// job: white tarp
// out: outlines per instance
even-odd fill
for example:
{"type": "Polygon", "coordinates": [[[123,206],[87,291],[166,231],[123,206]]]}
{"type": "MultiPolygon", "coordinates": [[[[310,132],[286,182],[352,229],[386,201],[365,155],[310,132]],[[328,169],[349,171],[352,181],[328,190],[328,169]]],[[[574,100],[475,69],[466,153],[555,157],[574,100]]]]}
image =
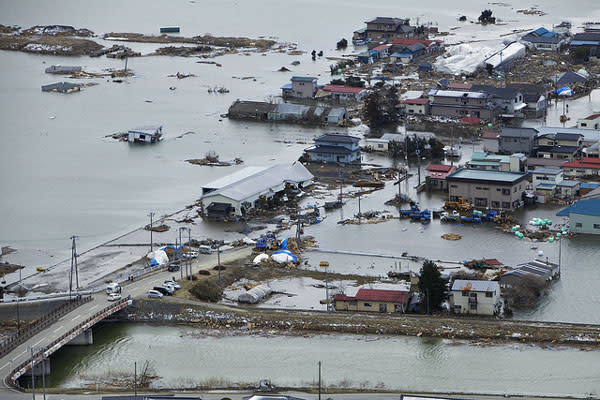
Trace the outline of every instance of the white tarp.
{"type": "Polygon", "coordinates": [[[482,67],[484,60],[505,47],[500,43],[495,46],[491,46],[468,44],[462,44],[450,47],[447,47],[445,54],[437,58],[434,64],[434,68],[439,72],[451,74],[469,74],[474,72],[478,67],[482,67]]]}
{"type": "Polygon", "coordinates": [[[295,256],[290,252],[286,250],[281,250],[276,252],[271,255],[271,259],[276,262],[280,264],[282,264],[290,262],[294,262],[298,260],[296,256],[295,256]]]}
{"type": "Polygon", "coordinates": [[[272,293],[272,289],[265,285],[259,285],[242,294],[238,298],[238,302],[252,304],[256,304],[272,293]]]}
{"type": "Polygon", "coordinates": [[[522,44],[517,42],[513,42],[508,45],[503,49],[485,60],[484,64],[491,64],[495,69],[499,66],[515,59],[522,58],[526,55],[526,46],[522,44]]]}
{"type": "Polygon", "coordinates": [[[165,265],[169,262],[169,258],[164,250],[155,250],[155,251],[148,253],[147,258],[150,260],[156,260],[157,265],[165,265]]]}
{"type": "Polygon", "coordinates": [[[257,265],[263,262],[268,261],[269,257],[267,254],[263,253],[262,253],[258,255],[253,259],[253,264],[257,265]]]}

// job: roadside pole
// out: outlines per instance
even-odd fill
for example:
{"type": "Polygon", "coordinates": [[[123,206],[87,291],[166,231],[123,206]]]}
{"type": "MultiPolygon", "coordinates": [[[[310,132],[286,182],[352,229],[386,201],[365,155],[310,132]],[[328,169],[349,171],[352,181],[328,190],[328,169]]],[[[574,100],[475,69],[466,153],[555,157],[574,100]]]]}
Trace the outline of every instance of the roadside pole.
{"type": "Polygon", "coordinates": [[[148,215],[150,218],[150,250],[152,253],[153,249],[153,222],[154,212],[150,212],[148,215]]]}
{"type": "Polygon", "coordinates": [[[318,364],[318,400],[321,400],[321,361],[319,361],[318,364]]]}
{"type": "Polygon", "coordinates": [[[138,362],[134,361],[134,394],[137,400],[137,363],[138,362]]]}
{"type": "Polygon", "coordinates": [[[219,288],[222,292],[221,274],[221,270],[220,253],[220,243],[217,249],[218,261],[218,274],[219,288]]]}
{"type": "Polygon", "coordinates": [[[35,383],[34,364],[34,351],[33,347],[30,347],[31,355],[31,366],[32,386],[32,396],[33,400],[35,400],[35,383]]]}
{"type": "Polygon", "coordinates": [[[321,261],[319,265],[323,268],[325,269],[326,290],[326,304],[327,312],[331,311],[330,310],[330,308],[329,304],[330,304],[329,300],[328,283],[328,271],[329,263],[326,261],[321,261]]]}

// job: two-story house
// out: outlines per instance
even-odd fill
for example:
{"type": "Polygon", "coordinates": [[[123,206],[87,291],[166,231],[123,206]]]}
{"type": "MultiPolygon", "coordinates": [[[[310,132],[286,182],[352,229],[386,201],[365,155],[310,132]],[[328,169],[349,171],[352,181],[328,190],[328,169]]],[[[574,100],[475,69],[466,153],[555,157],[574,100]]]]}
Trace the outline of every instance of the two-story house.
{"type": "Polygon", "coordinates": [[[527,105],[523,110],[526,118],[539,118],[545,115],[547,108],[547,93],[549,92],[548,88],[542,85],[538,85],[526,83],[510,83],[506,85],[509,87],[519,89],[523,95],[523,102],[527,105]]]}
{"type": "Polygon", "coordinates": [[[550,133],[539,135],[536,140],[536,145],[535,149],[537,157],[546,158],[555,158],[559,159],[572,160],[580,157],[583,144],[583,135],[574,133],[568,133],[559,132],[555,133],[550,133]]]}
{"type": "Polygon", "coordinates": [[[500,152],[513,154],[514,153],[522,153],[526,155],[531,155],[533,152],[538,131],[532,128],[525,128],[503,127],[499,136],[499,146],[500,152]]]}
{"type": "Polygon", "coordinates": [[[508,87],[506,88],[499,88],[494,86],[474,84],[471,88],[471,91],[486,93],[489,97],[496,114],[506,118],[519,117],[524,116],[524,109],[528,106],[524,101],[523,95],[520,89],[508,87]]]}
{"type": "Polygon", "coordinates": [[[600,129],[600,113],[595,113],[583,118],[578,120],[577,123],[577,128],[582,129],[592,129],[596,130],[600,129]]]}
{"type": "Polygon", "coordinates": [[[456,279],[451,287],[450,304],[454,313],[461,314],[494,315],[498,312],[500,305],[500,287],[497,281],[466,280],[462,280],[456,279]]]}
{"type": "Polygon", "coordinates": [[[387,40],[391,40],[395,38],[409,38],[413,36],[416,27],[410,25],[410,19],[395,18],[389,17],[378,17],[369,21],[365,21],[366,25],[365,37],[374,41],[387,40]]]}
{"type": "Polygon", "coordinates": [[[317,91],[317,77],[311,77],[295,76],[291,78],[291,84],[287,84],[281,87],[282,91],[282,95],[284,98],[288,97],[301,98],[313,98],[317,91]]]}
{"type": "Polygon", "coordinates": [[[359,143],[360,139],[356,137],[348,135],[332,134],[326,134],[314,139],[315,145],[305,150],[305,154],[311,162],[324,162],[345,163],[360,163],[361,159],[361,155],[359,143]]]}
{"type": "Polygon", "coordinates": [[[524,155],[520,154],[506,155],[491,154],[486,152],[474,152],[470,161],[466,163],[467,167],[473,169],[507,172],[520,172],[524,169],[525,159],[524,155]]]}
{"type": "Polygon", "coordinates": [[[438,90],[434,89],[428,93],[430,100],[430,111],[431,115],[435,115],[456,118],[461,118],[467,116],[472,116],[487,120],[494,120],[494,111],[490,101],[490,97],[485,93],[469,91],[438,90]]]}
{"type": "Polygon", "coordinates": [[[554,193],[556,190],[558,184],[563,181],[563,171],[558,168],[537,168],[530,172],[532,179],[532,184],[534,189],[548,192],[549,193],[554,193]]]}
{"type": "Polygon", "coordinates": [[[527,46],[530,49],[541,51],[559,51],[568,44],[568,39],[563,35],[557,32],[549,31],[546,28],[542,27],[532,31],[521,37],[521,42],[527,46]]]}

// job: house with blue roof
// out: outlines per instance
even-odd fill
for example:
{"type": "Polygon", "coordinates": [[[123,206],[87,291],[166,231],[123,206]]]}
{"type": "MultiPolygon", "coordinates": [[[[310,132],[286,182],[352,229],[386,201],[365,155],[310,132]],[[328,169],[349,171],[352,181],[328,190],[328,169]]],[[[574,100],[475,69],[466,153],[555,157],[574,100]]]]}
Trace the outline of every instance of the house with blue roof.
{"type": "Polygon", "coordinates": [[[563,35],[557,32],[549,31],[545,27],[541,27],[528,33],[521,38],[521,42],[529,48],[529,49],[543,51],[559,51],[568,44],[568,39],[563,35]]]}
{"type": "Polygon", "coordinates": [[[563,209],[555,215],[569,218],[569,228],[571,232],[589,234],[600,234],[600,198],[595,197],[585,200],[580,200],[563,209]]]}

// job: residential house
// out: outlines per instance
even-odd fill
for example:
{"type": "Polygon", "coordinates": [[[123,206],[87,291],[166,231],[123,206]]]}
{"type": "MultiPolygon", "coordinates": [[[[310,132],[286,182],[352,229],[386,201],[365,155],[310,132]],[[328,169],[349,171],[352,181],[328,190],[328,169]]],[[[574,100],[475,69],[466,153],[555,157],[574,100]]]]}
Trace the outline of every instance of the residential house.
{"type": "Polygon", "coordinates": [[[228,117],[234,119],[238,119],[257,120],[261,121],[268,120],[269,113],[273,112],[276,108],[276,104],[264,102],[246,101],[242,101],[238,99],[230,107],[228,111],[228,117]]]}
{"type": "Polygon", "coordinates": [[[576,84],[586,84],[590,79],[584,74],[577,72],[568,71],[563,73],[557,74],[550,77],[551,81],[554,82],[556,88],[560,88],[564,86],[576,84]]]}
{"type": "Polygon", "coordinates": [[[542,284],[556,278],[560,273],[560,269],[558,265],[547,261],[547,260],[536,259],[526,263],[519,264],[514,268],[501,275],[499,281],[502,288],[509,287],[521,284],[523,280],[537,280],[542,284]]]}
{"type": "Polygon", "coordinates": [[[563,217],[569,217],[569,229],[571,232],[587,234],[600,234],[600,198],[592,197],[592,198],[580,200],[558,212],[556,215],[563,217]]]}
{"type": "Polygon", "coordinates": [[[377,52],[377,59],[381,59],[389,57],[389,50],[391,46],[391,44],[383,44],[378,46],[377,46],[372,49],[373,51],[377,52]]]}
{"type": "Polygon", "coordinates": [[[556,192],[556,188],[558,183],[563,181],[563,172],[561,169],[553,168],[538,168],[530,172],[532,179],[532,184],[535,190],[545,192],[551,195],[556,192]]]}
{"type": "Polygon", "coordinates": [[[361,157],[359,143],[360,139],[353,136],[337,134],[326,134],[314,139],[315,145],[305,150],[305,154],[311,162],[322,162],[326,163],[330,162],[346,164],[349,163],[360,163],[361,157]]]}
{"type": "Polygon", "coordinates": [[[594,177],[598,177],[600,174],[600,158],[593,158],[587,157],[580,160],[569,161],[562,164],[563,173],[566,178],[575,178],[594,177]]]}
{"type": "Polygon", "coordinates": [[[410,25],[410,19],[406,19],[386,17],[378,17],[376,18],[365,22],[367,26],[366,28],[365,37],[373,41],[388,40],[396,38],[411,38],[414,34],[415,27],[410,25]]]}
{"type": "Polygon", "coordinates": [[[326,85],[321,89],[325,92],[329,93],[334,101],[338,102],[357,101],[361,100],[367,95],[367,90],[361,87],[353,87],[349,86],[337,85],[329,84],[331,85],[326,85]]]}
{"type": "Polygon", "coordinates": [[[499,152],[499,131],[489,130],[484,133],[481,137],[482,141],[483,150],[490,153],[495,153],[499,152]]]}
{"type": "Polygon", "coordinates": [[[162,135],[162,126],[146,126],[128,130],[128,142],[133,143],[152,143],[156,142],[160,140],[162,135]]]}
{"type": "Polygon", "coordinates": [[[426,181],[428,190],[448,190],[448,184],[446,180],[447,176],[454,172],[457,167],[448,165],[440,164],[431,164],[426,167],[427,172],[426,181]]]}
{"type": "Polygon", "coordinates": [[[467,116],[473,116],[487,120],[493,120],[495,116],[493,107],[491,106],[489,95],[479,92],[474,92],[468,91],[464,92],[448,90],[439,90],[433,89],[428,93],[430,100],[430,113],[433,115],[443,116],[455,118],[459,118],[467,116]]]}
{"type": "Polygon", "coordinates": [[[526,167],[525,169],[530,171],[539,168],[561,168],[565,160],[555,159],[542,158],[532,157],[528,157],[525,163],[526,167]]]}
{"type": "Polygon", "coordinates": [[[444,49],[443,41],[439,40],[415,39],[397,38],[392,41],[391,53],[398,53],[408,46],[417,44],[421,44],[423,46],[424,52],[428,54],[433,53],[440,51],[444,49]]]}
{"type": "Polygon", "coordinates": [[[456,201],[460,197],[464,198],[476,207],[481,207],[485,208],[514,210],[522,205],[522,200],[530,174],[515,172],[486,171],[474,169],[461,168],[446,177],[448,183],[449,197],[450,201],[456,201]]]}
{"type": "Polygon", "coordinates": [[[521,37],[521,42],[525,44],[529,49],[533,49],[541,51],[559,51],[569,43],[566,37],[556,32],[549,31],[545,28],[541,27],[521,37]]]}
{"type": "Polygon", "coordinates": [[[595,113],[583,118],[578,120],[577,123],[577,128],[582,129],[593,129],[597,130],[600,129],[600,113],[595,113]]]}
{"type": "Polygon", "coordinates": [[[582,143],[584,147],[593,145],[600,141],[600,130],[588,129],[569,128],[557,127],[545,126],[541,126],[535,128],[540,136],[551,133],[569,133],[582,135],[583,139],[582,143]]]}
{"type": "Polygon", "coordinates": [[[582,156],[584,157],[599,158],[600,156],[600,145],[599,143],[595,143],[591,145],[591,146],[583,148],[582,152],[582,156]]]}
{"type": "Polygon", "coordinates": [[[499,311],[500,305],[500,287],[498,282],[493,281],[471,280],[462,280],[458,279],[454,281],[451,289],[450,302],[451,307],[454,313],[461,314],[490,315],[494,315],[499,311]]]}
{"type": "Polygon", "coordinates": [[[466,164],[468,168],[473,169],[508,172],[521,172],[524,168],[525,159],[520,154],[508,155],[491,154],[486,152],[474,152],[471,159],[466,164]]]}
{"type": "Polygon", "coordinates": [[[60,82],[41,86],[41,90],[44,92],[52,92],[70,94],[70,93],[79,92],[81,89],[81,85],[68,82],[60,82]]]}
{"type": "Polygon", "coordinates": [[[357,60],[359,63],[366,64],[373,64],[373,63],[376,58],[374,52],[370,51],[363,51],[357,55],[357,60]]]}
{"type": "Polygon", "coordinates": [[[538,135],[536,139],[536,145],[535,150],[538,157],[543,158],[554,158],[572,160],[580,157],[583,143],[583,135],[575,133],[568,133],[558,132],[556,133],[547,133],[538,135]]]}
{"type": "Polygon", "coordinates": [[[415,59],[421,55],[425,53],[425,46],[421,43],[416,43],[408,45],[400,46],[394,46],[395,51],[390,56],[392,62],[401,62],[405,64],[411,63],[415,59]]]}
{"type": "Polygon", "coordinates": [[[285,85],[281,88],[283,97],[302,98],[313,98],[316,93],[317,89],[317,78],[315,77],[293,76],[291,79],[291,85],[285,85]]]}
{"type": "Polygon", "coordinates": [[[355,296],[337,295],[333,296],[334,305],[336,311],[358,311],[369,312],[392,313],[396,312],[405,313],[410,299],[410,292],[403,290],[392,290],[372,289],[360,288],[355,296]]]}
{"type": "Polygon", "coordinates": [[[83,71],[81,66],[69,66],[53,65],[45,69],[45,73],[58,74],[70,74],[83,71]]]}
{"type": "Polygon", "coordinates": [[[522,111],[525,115],[526,118],[539,118],[545,115],[547,108],[547,93],[550,91],[544,86],[526,83],[509,83],[506,87],[519,89],[523,95],[523,102],[527,105],[522,111]]]}
{"type": "Polygon", "coordinates": [[[223,220],[246,216],[249,210],[260,206],[261,201],[283,196],[287,184],[300,188],[311,185],[314,177],[299,161],[289,165],[276,165],[266,168],[256,168],[230,177],[222,178],[206,185],[206,193],[201,197],[202,213],[205,218],[223,220]]]}
{"type": "Polygon", "coordinates": [[[532,128],[525,128],[503,127],[500,133],[499,140],[499,148],[502,153],[522,153],[526,155],[532,155],[535,143],[535,138],[537,137],[538,131],[532,128]]]}
{"type": "Polygon", "coordinates": [[[491,100],[492,106],[495,110],[496,113],[505,118],[521,117],[525,116],[523,110],[528,106],[524,101],[522,92],[517,88],[505,87],[507,88],[500,88],[489,85],[483,85],[473,84],[470,90],[476,92],[480,92],[488,94],[491,100]]]}
{"type": "Polygon", "coordinates": [[[592,31],[588,32],[579,33],[575,34],[569,44],[570,48],[573,49],[580,47],[585,47],[589,48],[590,56],[596,58],[600,57],[600,32],[592,31]]]}
{"type": "Polygon", "coordinates": [[[571,198],[578,194],[581,186],[581,182],[576,180],[564,180],[564,179],[558,183],[555,190],[557,194],[558,194],[562,197],[566,197],[571,198]]]}
{"type": "Polygon", "coordinates": [[[416,99],[407,99],[400,102],[404,109],[404,113],[407,115],[429,115],[429,98],[418,98],[416,99]]]}
{"type": "Polygon", "coordinates": [[[366,138],[366,148],[372,151],[381,151],[383,152],[388,151],[390,142],[404,142],[407,135],[387,133],[378,138],[366,138]]]}

